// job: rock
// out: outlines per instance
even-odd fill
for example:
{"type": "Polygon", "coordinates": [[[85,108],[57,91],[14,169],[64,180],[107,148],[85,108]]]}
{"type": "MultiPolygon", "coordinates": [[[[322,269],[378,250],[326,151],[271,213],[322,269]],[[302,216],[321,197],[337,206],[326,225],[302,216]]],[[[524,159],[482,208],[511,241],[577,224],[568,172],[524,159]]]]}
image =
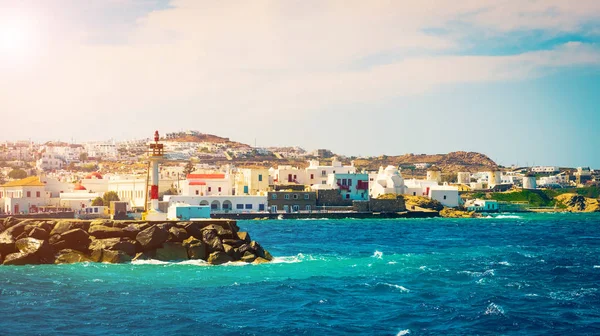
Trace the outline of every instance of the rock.
{"type": "Polygon", "coordinates": [[[125,238],[108,238],[104,239],[98,239],[94,240],[90,243],[89,250],[102,250],[121,251],[128,255],[133,256],[136,254],[136,250],[135,241],[125,238]]]}
{"type": "Polygon", "coordinates": [[[233,259],[223,251],[217,251],[210,254],[207,260],[207,262],[214,265],[218,265],[233,261],[233,259]]]}
{"type": "Polygon", "coordinates": [[[156,249],[156,259],[163,261],[188,260],[188,251],[181,243],[171,242],[164,243],[162,248],[156,249]]]}
{"type": "Polygon", "coordinates": [[[477,216],[476,212],[471,212],[459,210],[448,208],[443,208],[439,213],[441,217],[448,218],[473,218],[477,216]]]}
{"type": "Polygon", "coordinates": [[[187,248],[188,259],[199,259],[206,260],[207,256],[205,244],[200,240],[194,237],[190,237],[183,242],[183,246],[187,248]]]}
{"type": "Polygon", "coordinates": [[[217,251],[224,251],[223,248],[222,241],[220,240],[216,230],[212,229],[204,229],[202,232],[202,240],[207,247],[207,251],[210,253],[217,251]]]}
{"type": "Polygon", "coordinates": [[[203,223],[199,222],[191,222],[185,226],[185,229],[188,234],[198,239],[202,239],[202,229],[205,225],[203,223]]]}
{"type": "Polygon", "coordinates": [[[93,220],[90,224],[90,227],[95,226],[102,226],[113,227],[113,225],[114,221],[105,219],[95,219],[97,220],[93,220]]]}
{"type": "Polygon", "coordinates": [[[111,238],[122,238],[120,237],[129,238],[135,238],[138,233],[137,229],[133,227],[131,229],[123,228],[118,228],[101,225],[94,225],[89,228],[89,234],[95,237],[100,239],[111,238]]]}
{"type": "Polygon", "coordinates": [[[271,261],[273,260],[273,256],[266,250],[264,250],[264,259],[269,260],[267,261],[271,261]]]}
{"type": "Polygon", "coordinates": [[[51,236],[57,234],[61,234],[67,231],[69,231],[75,229],[81,229],[85,231],[88,231],[89,227],[89,223],[87,222],[68,220],[60,220],[55,224],[53,229],[50,231],[49,235],[51,236]]]}
{"type": "Polygon", "coordinates": [[[4,219],[3,227],[4,225],[4,230],[8,229],[17,224],[22,222],[20,219],[10,216],[4,219]]]}
{"type": "Polygon", "coordinates": [[[238,247],[245,243],[244,242],[243,240],[235,239],[222,239],[222,243],[225,244],[230,245],[233,247],[238,247]]]}
{"type": "Polygon", "coordinates": [[[238,239],[244,242],[249,243],[251,242],[251,239],[249,233],[245,232],[237,232],[238,239]]]}
{"type": "Polygon", "coordinates": [[[11,258],[17,258],[12,260],[12,262],[21,262],[28,261],[28,263],[32,263],[36,264],[43,263],[41,264],[50,263],[54,261],[54,256],[52,251],[49,245],[46,241],[28,237],[16,240],[15,245],[21,255],[22,256],[14,256],[11,258]],[[31,261],[34,260],[35,262],[31,261]]]}
{"type": "Polygon", "coordinates": [[[84,262],[90,262],[93,260],[82,252],[70,249],[63,249],[58,252],[55,260],[55,264],[66,264],[84,262]]]}
{"type": "Polygon", "coordinates": [[[19,265],[38,264],[41,262],[36,254],[31,254],[19,252],[17,253],[12,253],[7,255],[3,262],[3,265],[19,265]]]}
{"type": "Polygon", "coordinates": [[[101,249],[103,250],[96,250],[102,252],[101,259],[100,257],[100,262],[107,263],[124,263],[128,262],[132,260],[131,256],[122,251],[107,250],[101,249]]]}
{"type": "Polygon", "coordinates": [[[203,229],[203,231],[210,230],[215,230],[220,238],[223,239],[225,238],[232,239],[234,238],[233,231],[229,229],[227,229],[219,225],[216,225],[212,224],[207,226],[203,229]]]}
{"type": "Polygon", "coordinates": [[[172,227],[168,230],[169,232],[169,237],[168,241],[173,242],[183,242],[189,236],[186,230],[182,228],[176,227],[172,227]]]}
{"type": "Polygon", "coordinates": [[[11,226],[0,234],[0,254],[8,256],[8,254],[16,252],[15,242],[17,237],[21,235],[24,231],[24,229],[27,224],[25,223],[21,223],[15,224],[13,222],[11,226]]]}
{"type": "Polygon", "coordinates": [[[83,252],[87,252],[90,242],[90,238],[87,232],[81,229],[77,228],[65,232],[61,234],[57,234],[50,237],[49,241],[51,246],[56,250],[60,250],[69,249],[77,250],[83,252]]]}
{"type": "Polygon", "coordinates": [[[136,254],[132,261],[143,260],[151,260],[155,258],[155,255],[154,251],[149,251],[151,252],[141,252],[136,254]]]}
{"type": "Polygon", "coordinates": [[[252,263],[254,264],[258,264],[267,263],[270,261],[261,257],[257,257],[252,263]]]}
{"type": "Polygon", "coordinates": [[[600,212],[600,203],[598,199],[589,198],[579,195],[571,193],[567,193],[555,197],[556,201],[566,207],[566,210],[572,212],[600,212]]]}
{"type": "Polygon", "coordinates": [[[252,253],[248,251],[246,251],[240,259],[242,261],[249,263],[253,262],[257,257],[257,256],[252,253]]]}
{"type": "Polygon", "coordinates": [[[239,247],[239,251],[243,256],[247,251],[259,257],[265,258],[265,252],[261,245],[256,242],[257,241],[253,241],[249,244],[244,244],[239,247]]]}
{"type": "Polygon", "coordinates": [[[169,233],[155,225],[142,231],[137,234],[136,239],[142,247],[143,251],[154,249],[159,247],[165,242],[166,242],[169,237],[169,233]]]}
{"type": "Polygon", "coordinates": [[[39,227],[34,227],[29,231],[28,235],[29,237],[42,240],[47,240],[49,237],[49,235],[47,231],[39,227]]]}
{"type": "Polygon", "coordinates": [[[241,255],[239,251],[239,249],[235,248],[230,245],[226,244],[223,244],[224,252],[228,255],[234,260],[240,260],[241,255]]]}

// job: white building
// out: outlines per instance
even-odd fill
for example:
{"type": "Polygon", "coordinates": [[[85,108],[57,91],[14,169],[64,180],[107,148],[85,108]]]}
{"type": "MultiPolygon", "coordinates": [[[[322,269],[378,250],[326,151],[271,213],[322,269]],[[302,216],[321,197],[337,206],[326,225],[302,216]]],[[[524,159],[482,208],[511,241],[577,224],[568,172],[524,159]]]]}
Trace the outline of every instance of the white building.
{"type": "Polygon", "coordinates": [[[536,166],[531,168],[531,171],[535,173],[556,173],[560,171],[559,168],[560,167],[552,166],[536,166]]]}
{"type": "MultiPolygon", "coordinates": [[[[278,166],[275,170],[274,168],[269,169],[269,173],[272,179],[273,183],[278,185],[299,184],[310,184],[307,178],[307,171],[305,170],[294,167],[287,165],[282,166],[278,166]]],[[[326,181],[327,174],[324,177],[324,181],[326,181]]]]}
{"type": "Polygon", "coordinates": [[[459,206],[461,202],[461,199],[458,192],[458,188],[453,186],[449,186],[446,182],[442,185],[433,185],[429,187],[428,196],[430,199],[439,201],[444,206],[453,208],[459,206]]]}
{"type": "Polygon", "coordinates": [[[235,213],[258,212],[266,211],[267,207],[267,196],[253,195],[223,195],[201,196],[166,195],[164,200],[168,202],[169,207],[178,204],[209,206],[211,207],[211,212],[231,212],[235,213]]]}
{"type": "Polygon", "coordinates": [[[499,211],[499,205],[498,201],[492,200],[483,200],[477,199],[475,200],[469,200],[465,202],[465,207],[466,207],[468,211],[485,212],[495,212],[499,211]]]}
{"type": "Polygon", "coordinates": [[[45,190],[45,186],[36,175],[23,179],[9,182],[1,186],[0,187],[0,209],[5,213],[17,214],[22,213],[28,214],[29,213],[38,212],[38,207],[50,204],[50,194],[45,190]]]}
{"type": "Polygon", "coordinates": [[[457,175],[457,182],[460,184],[465,184],[467,185],[471,183],[471,173],[469,172],[458,172],[457,175]]]}
{"type": "Polygon", "coordinates": [[[375,174],[370,174],[369,179],[369,193],[372,198],[377,198],[382,195],[387,194],[405,194],[405,187],[404,180],[400,172],[397,167],[391,165],[386,168],[380,167],[379,172],[375,174]]]}
{"type": "Polygon", "coordinates": [[[43,153],[40,158],[36,162],[36,167],[38,170],[47,171],[63,169],[66,165],[65,159],[61,156],[54,154],[47,153],[43,153]]]}
{"type": "Polygon", "coordinates": [[[88,157],[111,161],[112,160],[117,160],[119,156],[117,146],[113,140],[108,142],[89,142],[84,144],[85,151],[88,153],[88,157]]]}
{"type": "Polygon", "coordinates": [[[182,193],[183,196],[206,196],[229,195],[233,195],[233,182],[229,173],[210,173],[204,174],[188,174],[186,180],[181,183],[182,193]]]}
{"type": "Polygon", "coordinates": [[[313,160],[309,161],[309,167],[306,168],[305,172],[305,176],[306,180],[303,184],[311,185],[316,184],[326,184],[329,174],[356,174],[357,171],[353,161],[350,166],[344,166],[341,161],[334,157],[332,160],[331,166],[322,166],[318,160],[313,160]]]}

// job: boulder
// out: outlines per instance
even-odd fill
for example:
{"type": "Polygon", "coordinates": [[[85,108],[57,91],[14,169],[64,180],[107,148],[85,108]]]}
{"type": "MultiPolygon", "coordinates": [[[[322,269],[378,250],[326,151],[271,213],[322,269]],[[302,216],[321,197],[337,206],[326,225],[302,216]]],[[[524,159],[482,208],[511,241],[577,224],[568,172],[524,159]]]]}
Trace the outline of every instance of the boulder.
{"type": "Polygon", "coordinates": [[[37,263],[43,263],[41,264],[52,263],[54,260],[54,254],[47,241],[37,239],[28,237],[17,240],[15,243],[15,247],[19,250],[20,253],[34,255],[36,256],[37,263]]]}
{"type": "Polygon", "coordinates": [[[212,229],[204,229],[202,232],[202,240],[207,247],[207,251],[211,253],[217,251],[224,251],[223,247],[222,242],[219,237],[216,230],[212,229]]]}
{"type": "Polygon", "coordinates": [[[150,251],[148,252],[141,252],[136,254],[132,261],[143,260],[151,260],[155,258],[155,254],[154,251],[150,251]]]}
{"type": "Polygon", "coordinates": [[[267,263],[270,261],[261,257],[257,257],[252,263],[254,264],[258,264],[267,263]]]}
{"type": "Polygon", "coordinates": [[[101,255],[99,258],[99,262],[108,263],[124,263],[128,262],[132,260],[131,256],[122,251],[108,250],[101,249],[99,250],[95,250],[94,253],[96,254],[96,258],[98,258],[97,253],[98,255],[98,251],[101,251],[101,255]]]}
{"type": "Polygon", "coordinates": [[[163,229],[155,225],[141,231],[137,234],[136,239],[140,244],[143,251],[146,251],[160,247],[169,237],[169,233],[163,229]]]}
{"type": "Polygon", "coordinates": [[[42,240],[47,240],[49,237],[48,231],[47,231],[42,228],[38,227],[34,227],[29,231],[28,236],[29,237],[42,240]]]}
{"type": "Polygon", "coordinates": [[[156,249],[156,259],[163,261],[188,260],[188,252],[186,248],[181,243],[171,242],[165,242],[161,248],[156,249]]]}
{"type": "Polygon", "coordinates": [[[185,230],[186,230],[189,236],[192,236],[198,239],[202,239],[202,229],[205,225],[203,223],[199,222],[191,222],[185,226],[185,230]]]}
{"type": "Polygon", "coordinates": [[[207,260],[207,262],[214,265],[218,265],[233,261],[233,259],[223,251],[217,251],[210,254],[207,260]]]}
{"type": "Polygon", "coordinates": [[[273,260],[273,256],[266,250],[264,250],[264,259],[269,260],[267,261],[271,261],[273,260]]]}
{"type": "Polygon", "coordinates": [[[231,257],[232,257],[233,260],[240,260],[241,255],[240,254],[238,249],[233,247],[232,246],[227,244],[223,244],[224,252],[231,257]]]}
{"type": "Polygon", "coordinates": [[[125,228],[118,228],[101,225],[94,225],[89,228],[89,234],[99,239],[112,238],[122,238],[120,237],[129,238],[135,238],[138,233],[137,229],[134,226],[129,229],[125,228]]]}
{"type": "Polygon", "coordinates": [[[90,238],[87,232],[81,229],[77,228],[61,233],[63,234],[56,234],[50,237],[49,241],[51,245],[55,250],[59,250],[70,249],[86,252],[88,249],[90,242],[90,238]]]}
{"type": "Polygon", "coordinates": [[[105,239],[96,239],[91,242],[89,246],[89,250],[102,250],[121,251],[128,255],[133,256],[135,255],[136,251],[135,241],[125,238],[107,238],[105,239]]]}
{"type": "Polygon", "coordinates": [[[190,237],[183,242],[183,246],[187,248],[188,259],[199,259],[206,260],[207,257],[205,244],[200,240],[194,237],[190,237]]]}
{"type": "Polygon", "coordinates": [[[17,224],[21,222],[21,220],[17,218],[10,216],[6,218],[5,218],[3,223],[4,229],[4,230],[8,229],[17,224]]]}
{"type": "Polygon", "coordinates": [[[14,224],[10,227],[3,231],[0,235],[0,254],[7,255],[16,252],[15,242],[20,235],[24,232],[24,229],[27,224],[25,223],[21,223],[17,224],[14,224]]]}
{"type": "Polygon", "coordinates": [[[186,238],[190,237],[189,236],[186,230],[182,228],[174,226],[169,229],[169,237],[168,241],[173,242],[183,242],[186,238]]]}
{"type": "Polygon", "coordinates": [[[67,231],[69,231],[75,229],[81,229],[85,231],[88,231],[89,227],[89,223],[88,222],[69,220],[59,220],[54,226],[52,230],[50,231],[49,235],[51,236],[57,234],[61,234],[67,231]]]}
{"type": "Polygon", "coordinates": [[[222,243],[225,244],[230,245],[233,247],[238,247],[245,243],[244,242],[244,241],[237,239],[229,239],[225,238],[227,239],[222,239],[222,243]]]}
{"type": "Polygon", "coordinates": [[[70,249],[64,249],[59,251],[56,255],[55,264],[66,264],[84,262],[89,262],[94,261],[90,257],[79,251],[74,250],[70,249]]]}
{"type": "Polygon", "coordinates": [[[238,239],[246,243],[250,243],[251,241],[251,240],[250,236],[248,232],[237,232],[238,239]]]}
{"type": "Polygon", "coordinates": [[[257,257],[257,256],[252,253],[248,251],[246,251],[240,259],[242,261],[249,263],[253,262],[257,257]]]}
{"type": "Polygon", "coordinates": [[[37,264],[41,263],[37,255],[33,254],[19,252],[17,253],[12,253],[7,255],[3,262],[3,265],[20,265],[37,264]]]}
{"type": "Polygon", "coordinates": [[[211,225],[206,226],[203,230],[203,231],[210,230],[215,230],[220,238],[222,239],[226,238],[231,239],[235,238],[232,230],[222,227],[224,226],[211,224],[211,225]]]}
{"type": "Polygon", "coordinates": [[[95,219],[97,220],[93,220],[90,224],[90,227],[95,226],[104,226],[113,227],[113,225],[114,221],[106,219],[95,219]]]}

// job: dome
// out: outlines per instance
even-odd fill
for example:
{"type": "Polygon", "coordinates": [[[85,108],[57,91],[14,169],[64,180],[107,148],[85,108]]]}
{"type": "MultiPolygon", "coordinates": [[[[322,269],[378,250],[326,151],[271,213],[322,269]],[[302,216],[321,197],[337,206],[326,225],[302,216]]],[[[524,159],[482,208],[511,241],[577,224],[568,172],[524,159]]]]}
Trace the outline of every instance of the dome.
{"type": "Polygon", "coordinates": [[[89,179],[103,179],[103,176],[98,172],[94,172],[89,174],[84,178],[89,179]]]}
{"type": "Polygon", "coordinates": [[[74,189],[76,191],[87,190],[84,186],[78,183],[79,184],[75,184],[74,189]]]}

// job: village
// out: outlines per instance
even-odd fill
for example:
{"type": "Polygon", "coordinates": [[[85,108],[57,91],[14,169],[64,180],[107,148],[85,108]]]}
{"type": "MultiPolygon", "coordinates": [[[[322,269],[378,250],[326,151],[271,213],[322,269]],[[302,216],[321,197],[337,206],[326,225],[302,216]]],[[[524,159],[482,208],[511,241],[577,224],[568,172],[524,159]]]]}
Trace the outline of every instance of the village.
{"type": "Polygon", "coordinates": [[[160,158],[152,168],[148,160],[149,147],[154,145],[151,139],[117,142],[113,141],[72,144],[61,142],[34,143],[29,141],[0,143],[0,215],[26,215],[40,213],[66,213],[79,218],[114,217],[117,212],[130,218],[139,218],[151,208],[167,215],[172,208],[195,206],[205,208],[212,216],[256,218],[262,215],[309,214],[313,215],[371,213],[393,213],[405,216],[429,216],[445,208],[477,212],[507,212],[528,211],[531,205],[526,202],[505,202],[474,197],[483,193],[499,193],[521,190],[557,189],[596,186],[599,180],[598,172],[586,167],[567,169],[553,166],[509,167],[492,166],[482,171],[445,172],[434,164],[418,162],[408,166],[382,165],[376,171],[357,166],[352,158],[338,157],[327,150],[306,151],[298,147],[276,148],[260,148],[232,142],[225,138],[207,136],[195,131],[169,133],[154,142],[161,145],[160,158]],[[284,162],[267,168],[255,163],[268,156],[284,162]],[[288,164],[305,162],[304,167],[288,164]],[[206,141],[197,141],[203,135],[206,141]]]}

